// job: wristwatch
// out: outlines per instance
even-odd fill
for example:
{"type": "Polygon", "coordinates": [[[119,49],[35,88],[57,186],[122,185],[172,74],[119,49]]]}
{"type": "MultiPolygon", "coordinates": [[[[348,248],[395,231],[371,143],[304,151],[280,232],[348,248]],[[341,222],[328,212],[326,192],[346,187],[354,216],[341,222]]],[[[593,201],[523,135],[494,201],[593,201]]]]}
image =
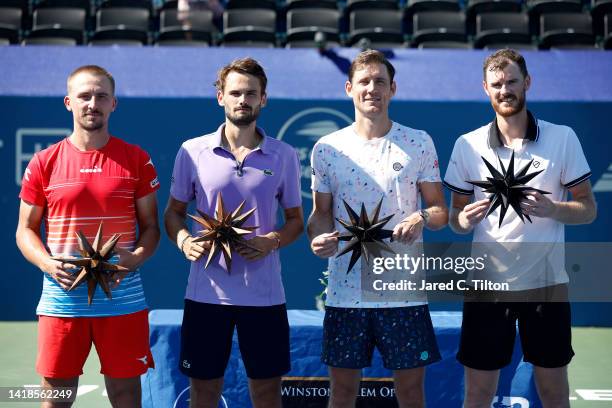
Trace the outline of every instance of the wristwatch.
{"type": "Polygon", "coordinates": [[[428,223],[430,217],[429,213],[425,210],[421,209],[420,211],[419,209],[419,214],[423,219],[425,227],[428,223]]]}

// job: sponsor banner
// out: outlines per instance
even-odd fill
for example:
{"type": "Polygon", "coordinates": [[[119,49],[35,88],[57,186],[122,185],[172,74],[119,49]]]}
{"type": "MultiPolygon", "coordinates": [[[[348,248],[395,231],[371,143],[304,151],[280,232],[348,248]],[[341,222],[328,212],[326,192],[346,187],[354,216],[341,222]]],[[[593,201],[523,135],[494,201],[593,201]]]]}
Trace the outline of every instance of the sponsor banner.
{"type": "MultiPolygon", "coordinates": [[[[284,408],[326,408],[330,393],[329,386],[329,379],[326,377],[283,377],[281,388],[282,400],[284,408]]],[[[395,392],[392,378],[363,378],[358,392],[356,408],[394,408],[399,407],[395,398],[395,392]]]]}

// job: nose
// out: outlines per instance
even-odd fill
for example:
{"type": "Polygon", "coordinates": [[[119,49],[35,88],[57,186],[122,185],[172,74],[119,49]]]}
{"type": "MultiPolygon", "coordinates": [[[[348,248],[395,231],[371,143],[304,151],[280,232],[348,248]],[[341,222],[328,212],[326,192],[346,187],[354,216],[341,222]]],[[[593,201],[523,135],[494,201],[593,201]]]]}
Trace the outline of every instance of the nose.
{"type": "Polygon", "coordinates": [[[89,100],[88,102],[88,106],[90,110],[94,110],[96,107],[98,103],[98,99],[96,96],[92,96],[89,100]]]}
{"type": "Polygon", "coordinates": [[[368,92],[372,92],[374,89],[374,81],[369,81],[366,87],[366,89],[368,92]]]}

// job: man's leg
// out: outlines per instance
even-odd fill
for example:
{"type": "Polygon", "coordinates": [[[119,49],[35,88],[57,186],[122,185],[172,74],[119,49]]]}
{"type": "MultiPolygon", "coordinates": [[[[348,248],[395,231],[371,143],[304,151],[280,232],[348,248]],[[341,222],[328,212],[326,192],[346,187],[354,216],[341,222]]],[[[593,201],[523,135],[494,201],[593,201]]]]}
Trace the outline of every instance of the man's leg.
{"type": "Polygon", "coordinates": [[[399,408],[420,408],[425,406],[424,380],[425,376],[425,367],[417,367],[419,368],[396,370],[393,371],[394,379],[395,394],[398,402],[399,408]]]}
{"type": "Polygon", "coordinates": [[[93,330],[93,340],[101,363],[101,372],[104,376],[106,388],[109,400],[113,408],[141,407],[141,394],[140,375],[144,374],[149,368],[155,368],[149,345],[148,310],[143,310],[135,313],[122,315],[91,318],[93,330]]]}
{"type": "Polygon", "coordinates": [[[372,312],[376,315],[373,324],[374,334],[377,346],[381,354],[384,366],[394,371],[395,390],[399,407],[421,407],[425,406],[424,387],[425,366],[436,362],[441,359],[428,307],[427,305],[412,306],[380,309],[372,312]]]}
{"type": "Polygon", "coordinates": [[[275,378],[263,379],[249,379],[249,388],[251,400],[254,408],[281,408],[282,405],[281,400],[281,377],[273,377],[275,378]]]}
{"type": "Polygon", "coordinates": [[[361,369],[352,369],[332,367],[329,367],[330,383],[330,395],[328,407],[331,408],[353,408],[355,405],[357,396],[359,389],[361,377],[361,369]]]}
{"type": "Polygon", "coordinates": [[[221,377],[216,379],[205,380],[190,378],[190,408],[217,408],[222,391],[224,378],[221,377]]]}
{"type": "MultiPolygon", "coordinates": [[[[38,351],[36,365],[36,370],[42,377],[41,384],[43,388],[52,389],[67,387],[72,390],[72,401],[76,396],[79,378],[82,373],[82,369],[91,348],[90,321],[86,318],[56,317],[43,315],[39,317],[38,332],[38,351]]],[[[68,408],[72,406],[72,402],[64,401],[51,401],[40,404],[44,408],[68,408]]]]}
{"type": "Polygon", "coordinates": [[[499,374],[500,370],[481,370],[465,367],[465,385],[464,408],[490,408],[497,389],[499,374]]]}
{"type": "MultiPolygon", "coordinates": [[[[72,396],[75,397],[76,395],[78,385],[79,377],[68,378],[66,379],[62,379],[46,377],[42,377],[41,385],[43,389],[68,388],[72,389],[72,396]]],[[[69,408],[72,406],[72,402],[54,402],[49,401],[41,403],[41,408],[69,408]]]]}
{"type": "Polygon", "coordinates": [[[567,371],[567,366],[556,368],[547,368],[534,366],[535,376],[535,381],[540,399],[544,408],[569,408],[569,387],[567,371]]]}
{"type": "Polygon", "coordinates": [[[464,367],[465,383],[464,408],[489,408],[496,393],[500,369],[509,364],[511,360],[516,335],[517,303],[465,301],[463,307],[463,314],[460,343],[457,358],[464,367]]]}
{"type": "Polygon", "coordinates": [[[114,378],[106,375],[104,376],[107,394],[110,402],[113,408],[136,408],[141,407],[141,387],[140,376],[128,378],[114,378]]]}
{"type": "Polygon", "coordinates": [[[287,317],[286,305],[277,305],[260,307],[246,306],[240,306],[237,310],[237,329],[239,346],[249,381],[249,387],[252,404],[256,408],[281,408],[281,376],[290,371],[290,354],[289,325],[287,317]]]}
{"type": "Polygon", "coordinates": [[[181,347],[179,363],[179,368],[182,373],[190,378],[190,408],[217,408],[222,393],[225,369],[230,358],[237,306],[222,305],[203,303],[185,299],[185,304],[181,332],[181,347]]]}
{"type": "Polygon", "coordinates": [[[328,365],[330,380],[330,391],[329,408],[354,407],[358,392],[361,378],[361,369],[370,365],[375,342],[372,333],[370,318],[372,314],[372,309],[326,307],[323,330],[322,353],[322,362],[328,365]]]}

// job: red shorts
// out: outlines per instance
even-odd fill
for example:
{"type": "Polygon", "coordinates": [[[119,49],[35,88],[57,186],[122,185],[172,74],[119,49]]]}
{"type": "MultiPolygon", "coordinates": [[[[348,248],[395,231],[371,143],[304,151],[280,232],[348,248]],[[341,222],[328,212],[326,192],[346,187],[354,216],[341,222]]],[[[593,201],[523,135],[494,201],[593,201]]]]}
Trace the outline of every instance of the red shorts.
{"type": "Polygon", "coordinates": [[[44,377],[53,378],[71,378],[78,377],[83,373],[82,369],[91,349],[92,341],[95,346],[101,363],[101,373],[113,378],[128,378],[138,376],[144,373],[150,368],[155,368],[149,344],[148,310],[143,310],[132,314],[104,317],[71,317],[39,316],[38,335],[38,353],[36,365],[37,372],[44,377]]]}

